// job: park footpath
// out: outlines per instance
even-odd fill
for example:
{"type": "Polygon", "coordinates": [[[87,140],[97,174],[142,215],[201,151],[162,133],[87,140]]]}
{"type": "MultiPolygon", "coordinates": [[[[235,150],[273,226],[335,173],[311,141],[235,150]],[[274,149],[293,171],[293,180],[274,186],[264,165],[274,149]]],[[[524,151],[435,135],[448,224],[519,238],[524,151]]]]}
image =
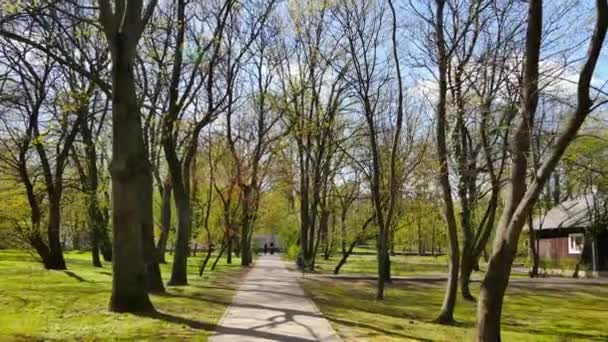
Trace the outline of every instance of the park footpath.
{"type": "Polygon", "coordinates": [[[276,255],[258,257],[253,268],[249,271],[234,297],[232,303],[220,321],[213,335],[208,340],[212,342],[237,341],[278,341],[293,342],[316,341],[341,341],[329,322],[320,312],[316,306],[303,290],[297,280],[302,274],[287,269],[285,263],[276,255]]]}

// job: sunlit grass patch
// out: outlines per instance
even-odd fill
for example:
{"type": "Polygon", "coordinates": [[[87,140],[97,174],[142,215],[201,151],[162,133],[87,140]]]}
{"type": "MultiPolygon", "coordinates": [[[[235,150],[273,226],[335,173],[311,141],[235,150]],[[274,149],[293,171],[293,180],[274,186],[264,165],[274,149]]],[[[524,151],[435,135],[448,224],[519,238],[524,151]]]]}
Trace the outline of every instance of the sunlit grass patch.
{"type": "MultiPolygon", "coordinates": [[[[454,326],[444,326],[432,323],[441,306],[444,292],[444,282],[430,281],[398,281],[388,287],[385,301],[375,301],[375,283],[371,281],[349,281],[310,277],[304,279],[302,283],[331,323],[346,340],[367,340],[390,341],[416,340],[447,341],[465,341],[474,340],[475,330],[476,304],[459,298],[455,315],[458,324],[454,326]]],[[[556,284],[549,288],[538,288],[527,283],[517,283],[511,285],[506,296],[502,322],[503,337],[505,341],[608,341],[608,331],[605,326],[608,321],[608,287],[599,285],[581,284],[572,285],[556,284]]],[[[480,283],[473,283],[473,289],[476,294],[480,283]]]]}
{"type": "MultiPolygon", "coordinates": [[[[66,254],[67,271],[46,271],[24,251],[0,251],[0,340],[164,340],[205,340],[231,301],[241,275],[240,260],[233,258],[233,264],[228,266],[223,258],[214,272],[207,270],[203,277],[198,276],[197,267],[201,257],[192,257],[189,261],[189,286],[179,287],[167,287],[167,295],[152,295],[152,301],[160,314],[150,317],[112,313],[107,310],[111,287],[111,265],[104,262],[104,268],[91,267],[90,253],[71,252],[66,254]]],[[[170,273],[170,264],[160,266],[166,282],[170,273]]]]}

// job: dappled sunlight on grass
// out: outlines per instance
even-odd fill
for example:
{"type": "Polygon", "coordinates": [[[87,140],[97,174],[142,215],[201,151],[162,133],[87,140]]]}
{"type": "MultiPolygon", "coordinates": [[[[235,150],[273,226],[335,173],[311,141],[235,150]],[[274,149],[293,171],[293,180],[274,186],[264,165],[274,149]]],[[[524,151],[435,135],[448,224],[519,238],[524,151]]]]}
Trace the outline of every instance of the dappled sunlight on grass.
{"type": "MultiPolygon", "coordinates": [[[[387,341],[417,340],[450,341],[473,340],[475,336],[475,325],[476,303],[466,302],[459,298],[455,315],[458,322],[457,326],[444,326],[431,323],[441,306],[444,290],[444,282],[428,281],[397,281],[388,287],[385,301],[375,301],[375,283],[371,281],[350,281],[310,277],[302,281],[305,288],[312,296],[322,311],[345,339],[363,339],[387,341]]],[[[503,319],[503,338],[507,341],[606,341],[608,337],[606,326],[608,319],[608,288],[604,286],[584,284],[568,285],[556,284],[549,288],[537,288],[523,283],[510,286],[506,298],[503,319]]],[[[473,283],[473,289],[476,294],[479,288],[479,283],[473,283]]]]}
{"type": "MultiPolygon", "coordinates": [[[[226,265],[223,259],[214,272],[207,270],[203,277],[199,277],[196,268],[201,258],[195,256],[189,260],[189,286],[179,287],[167,287],[166,295],[152,295],[152,300],[159,313],[155,315],[141,316],[111,313],[107,309],[111,288],[111,265],[104,262],[104,268],[92,268],[89,253],[66,253],[67,271],[46,271],[26,253],[18,251],[0,251],[0,340],[51,340],[55,339],[66,340],[126,339],[131,340],[160,340],[167,338],[182,340],[205,340],[230,302],[242,273],[238,259],[233,258],[233,265],[226,265]]],[[[164,281],[168,281],[170,265],[161,265],[164,281]]]]}

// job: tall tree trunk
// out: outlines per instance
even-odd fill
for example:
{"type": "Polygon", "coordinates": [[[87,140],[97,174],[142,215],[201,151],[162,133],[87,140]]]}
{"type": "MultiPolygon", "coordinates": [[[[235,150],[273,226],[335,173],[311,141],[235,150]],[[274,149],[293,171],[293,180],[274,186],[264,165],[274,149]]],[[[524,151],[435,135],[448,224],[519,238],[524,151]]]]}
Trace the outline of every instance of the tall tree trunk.
{"type": "Polygon", "coordinates": [[[554,184],[552,196],[553,200],[553,204],[556,206],[560,204],[561,202],[561,189],[560,174],[557,169],[553,172],[553,176],[554,184]]]}
{"type": "Polygon", "coordinates": [[[389,243],[390,245],[390,256],[396,256],[395,239],[396,231],[396,227],[393,226],[390,231],[390,239],[389,243]]]}
{"type": "Polygon", "coordinates": [[[112,50],[112,82],[113,86],[112,125],[113,132],[111,173],[112,177],[113,229],[113,272],[112,295],[110,301],[110,310],[118,312],[131,312],[152,311],[153,307],[148,296],[147,273],[144,257],[144,230],[153,228],[147,226],[152,211],[142,207],[152,203],[151,199],[152,189],[145,190],[152,185],[152,176],[145,146],[141,124],[141,117],[137,101],[133,69],[134,45],[125,35],[116,34],[108,37],[112,50]]]}
{"type": "Polygon", "coordinates": [[[169,234],[171,229],[171,225],[172,207],[171,209],[172,186],[169,178],[167,178],[164,183],[161,204],[161,229],[159,239],[157,245],[158,254],[160,263],[166,263],[165,255],[169,234]]]}
{"type": "Polygon", "coordinates": [[[417,225],[418,241],[418,255],[421,256],[423,255],[422,248],[422,242],[421,225],[419,221],[417,225]]]}
{"type": "Polygon", "coordinates": [[[147,176],[139,180],[142,182],[141,194],[142,198],[141,202],[142,220],[142,230],[144,263],[145,263],[147,278],[147,290],[152,293],[164,293],[165,290],[160,269],[158,251],[155,244],[154,233],[153,208],[153,176],[151,170],[149,166],[147,176]]]}
{"type": "Polygon", "coordinates": [[[43,239],[39,231],[38,229],[34,229],[34,232],[28,237],[28,241],[31,246],[35,249],[37,253],[40,257],[45,269],[50,269],[50,265],[49,250],[47,245],[45,244],[43,239]]]}
{"type": "Polygon", "coordinates": [[[309,163],[310,165],[309,158],[304,151],[304,145],[302,141],[298,139],[298,148],[300,179],[300,246],[304,261],[304,269],[310,269],[312,262],[314,241],[311,235],[314,233],[314,224],[310,222],[315,218],[311,216],[310,190],[309,163]]]}
{"type": "Polygon", "coordinates": [[[45,269],[50,269],[50,258],[49,256],[50,252],[48,247],[41,235],[40,227],[41,225],[42,212],[31,181],[25,165],[25,150],[20,151],[20,159],[19,172],[21,180],[24,184],[29,205],[30,205],[30,217],[32,229],[32,232],[26,236],[29,243],[36,251],[40,257],[45,269]]]}
{"type": "MultiPolygon", "coordinates": [[[[56,193],[49,196],[48,221],[48,226],[49,260],[48,259],[49,269],[60,270],[65,270],[66,266],[63,254],[60,238],[60,229],[61,209],[60,205],[61,197],[58,193],[60,193],[61,189],[55,189],[56,193]]],[[[57,177],[61,177],[61,175],[57,175],[57,177]]]]}
{"type": "Polygon", "coordinates": [[[227,240],[226,255],[226,263],[228,264],[232,264],[233,246],[233,237],[231,236],[229,236],[227,240]]]}
{"type": "Polygon", "coordinates": [[[463,247],[461,263],[460,285],[462,297],[466,300],[475,301],[475,299],[470,290],[470,279],[473,271],[475,267],[476,260],[472,252],[472,246],[469,246],[465,243],[463,247]]]}
{"type": "Polygon", "coordinates": [[[392,281],[391,264],[390,253],[387,246],[387,250],[384,254],[384,281],[387,283],[391,283],[392,281]]]}
{"type": "Polygon", "coordinates": [[[346,255],[347,250],[346,231],[346,213],[344,210],[341,215],[340,223],[341,233],[341,246],[342,256],[346,255]]]}
{"type": "Polygon", "coordinates": [[[183,189],[174,188],[174,196],[178,218],[178,225],[177,230],[173,266],[169,285],[176,286],[188,285],[187,276],[187,262],[190,252],[191,220],[191,211],[189,198],[187,194],[182,191],[183,189]]]}
{"type": "Polygon", "coordinates": [[[446,135],[446,120],[447,78],[448,56],[446,50],[444,34],[444,12],[445,0],[436,0],[437,6],[437,12],[435,18],[435,30],[438,56],[439,90],[438,102],[436,112],[436,122],[437,152],[440,164],[439,181],[442,191],[444,206],[444,212],[449,242],[450,252],[448,278],[444,299],[440,313],[436,321],[441,324],[452,324],[454,321],[453,315],[456,301],[458,286],[459,264],[459,252],[457,228],[452,196],[452,192],[450,184],[446,135]]]}
{"type": "Polygon", "coordinates": [[[324,205],[322,208],[320,222],[320,230],[321,238],[323,242],[323,256],[324,260],[329,260],[329,244],[330,240],[329,233],[329,225],[330,213],[324,205]]]}
{"type": "Polygon", "coordinates": [[[433,257],[436,256],[435,247],[435,223],[433,220],[432,224],[432,228],[431,245],[431,254],[433,257]]]}
{"type": "Polygon", "coordinates": [[[529,143],[529,131],[536,108],[538,87],[538,65],[542,32],[542,0],[530,0],[529,4],[524,81],[522,87],[523,98],[521,112],[522,119],[515,133],[515,143],[513,147],[512,178],[511,196],[507,202],[503,216],[497,230],[494,246],[488,265],[488,270],[481,286],[477,315],[478,341],[500,341],[500,325],[503,301],[512,265],[517,249],[517,243],[522,229],[545,184],[568,146],[575,138],[578,131],[591,110],[593,102],[590,98],[591,81],[599,58],[608,27],[608,3],[604,0],[596,0],[597,15],[594,32],[591,38],[586,60],[579,75],[577,90],[577,104],[573,114],[556,140],[549,156],[542,164],[528,189],[525,185],[527,165],[526,161],[529,143]]]}
{"type": "Polygon", "coordinates": [[[524,68],[524,78],[522,86],[522,103],[519,113],[519,124],[514,132],[510,197],[507,201],[498,228],[493,250],[488,265],[488,270],[481,286],[478,310],[478,339],[485,341],[500,341],[500,319],[505,291],[507,286],[512,263],[514,259],[517,247],[509,237],[504,236],[515,211],[525,194],[526,190],[527,159],[530,151],[530,137],[538,100],[538,68],[542,31],[542,0],[533,0],[529,1],[527,34],[526,41],[526,54],[524,68]],[[503,237],[507,238],[503,246],[499,246],[503,237]]]}
{"type": "Polygon", "coordinates": [[[92,248],[91,252],[92,256],[92,263],[94,267],[98,267],[98,268],[102,267],[99,248],[99,243],[95,233],[91,233],[91,242],[92,248]]]}
{"type": "MultiPolygon", "coordinates": [[[[108,262],[112,262],[113,258],[112,252],[113,248],[111,238],[110,240],[109,224],[109,220],[110,216],[108,207],[104,205],[104,207],[100,209],[103,219],[103,224],[102,226],[103,230],[101,233],[101,243],[100,248],[104,261],[108,262]]],[[[110,201],[110,197],[107,191],[104,191],[104,195],[108,204],[110,201]]]]}
{"type": "Polygon", "coordinates": [[[528,237],[528,248],[529,258],[532,263],[531,267],[529,271],[529,277],[538,277],[539,273],[539,268],[540,260],[538,251],[536,243],[536,233],[533,228],[533,219],[531,214],[528,219],[529,234],[528,237]]]}
{"type": "Polygon", "coordinates": [[[252,260],[251,251],[251,247],[249,243],[249,236],[251,233],[251,210],[253,198],[254,194],[251,186],[242,186],[243,196],[242,210],[241,233],[240,247],[241,251],[241,266],[250,266],[252,260]]]}
{"type": "Polygon", "coordinates": [[[92,251],[92,262],[94,267],[102,267],[100,256],[100,247],[102,244],[102,234],[104,234],[104,227],[103,229],[104,222],[99,209],[96,199],[91,192],[88,195],[87,214],[88,212],[88,223],[90,232],[92,251]]]}

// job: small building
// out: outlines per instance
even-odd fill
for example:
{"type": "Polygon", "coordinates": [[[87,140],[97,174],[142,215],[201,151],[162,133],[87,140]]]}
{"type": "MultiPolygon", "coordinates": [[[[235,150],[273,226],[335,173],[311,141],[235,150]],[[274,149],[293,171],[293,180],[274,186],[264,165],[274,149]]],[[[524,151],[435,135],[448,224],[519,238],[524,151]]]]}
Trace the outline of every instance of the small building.
{"type": "Polygon", "coordinates": [[[590,234],[591,220],[591,209],[592,205],[590,197],[579,197],[564,202],[552,208],[546,214],[533,218],[532,223],[536,239],[536,245],[541,261],[541,266],[547,274],[558,269],[572,272],[581,260],[581,270],[586,275],[608,275],[608,229],[602,229],[594,234],[590,234]]]}

